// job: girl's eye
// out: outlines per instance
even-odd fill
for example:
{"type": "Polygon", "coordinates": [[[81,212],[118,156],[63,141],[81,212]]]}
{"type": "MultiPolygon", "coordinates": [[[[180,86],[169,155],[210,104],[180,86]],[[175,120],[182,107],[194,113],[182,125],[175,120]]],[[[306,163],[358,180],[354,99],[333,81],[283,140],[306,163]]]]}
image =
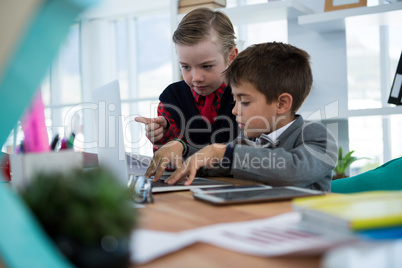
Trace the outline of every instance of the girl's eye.
{"type": "Polygon", "coordinates": [[[246,106],[250,105],[249,104],[249,102],[241,102],[241,105],[246,106]]]}
{"type": "Polygon", "coordinates": [[[189,70],[191,68],[188,66],[182,66],[180,67],[184,70],[189,70]]]}
{"type": "Polygon", "coordinates": [[[212,68],[212,65],[204,65],[203,67],[204,69],[208,69],[212,68]]]}

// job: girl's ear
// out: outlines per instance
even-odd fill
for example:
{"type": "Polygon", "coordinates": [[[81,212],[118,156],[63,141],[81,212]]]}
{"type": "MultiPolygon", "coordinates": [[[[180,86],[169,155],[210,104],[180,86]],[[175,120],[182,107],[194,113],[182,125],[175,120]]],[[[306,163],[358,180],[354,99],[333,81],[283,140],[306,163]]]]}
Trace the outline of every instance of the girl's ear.
{"type": "Polygon", "coordinates": [[[229,52],[228,59],[228,65],[230,65],[235,58],[236,58],[238,54],[238,50],[237,47],[235,47],[229,52]]]}
{"type": "Polygon", "coordinates": [[[278,106],[277,113],[280,114],[284,114],[290,111],[291,111],[292,104],[293,102],[293,98],[291,94],[287,93],[282,93],[278,98],[278,106]]]}

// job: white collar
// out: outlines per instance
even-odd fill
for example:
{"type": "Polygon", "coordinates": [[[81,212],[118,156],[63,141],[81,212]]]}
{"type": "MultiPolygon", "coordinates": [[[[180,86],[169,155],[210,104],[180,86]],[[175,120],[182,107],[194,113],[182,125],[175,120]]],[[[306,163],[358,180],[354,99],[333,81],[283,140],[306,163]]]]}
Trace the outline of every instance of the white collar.
{"type": "Polygon", "coordinates": [[[277,141],[277,140],[281,134],[295,122],[295,120],[292,121],[284,126],[268,134],[260,134],[262,135],[258,138],[265,137],[266,137],[274,143],[278,142],[277,141]]]}

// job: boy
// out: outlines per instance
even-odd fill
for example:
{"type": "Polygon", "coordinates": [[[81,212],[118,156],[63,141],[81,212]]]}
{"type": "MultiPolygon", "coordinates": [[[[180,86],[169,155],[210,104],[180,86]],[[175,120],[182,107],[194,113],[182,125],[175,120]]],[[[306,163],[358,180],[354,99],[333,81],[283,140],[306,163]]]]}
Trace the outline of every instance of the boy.
{"type": "MultiPolygon", "coordinates": [[[[254,45],[241,52],[226,71],[227,82],[231,87],[236,102],[233,112],[242,132],[238,139],[229,144],[213,144],[200,150],[187,159],[172,175],[166,182],[170,184],[185,179],[188,174],[187,186],[192,183],[198,169],[205,167],[201,176],[209,176],[213,175],[224,176],[231,174],[238,178],[254,180],[274,186],[295,186],[326,191],[330,190],[331,174],[337,160],[337,147],[333,137],[321,123],[306,123],[301,116],[296,113],[311,91],[312,85],[312,76],[309,60],[309,55],[304,51],[288,44],[274,42],[254,45]]],[[[164,167],[166,159],[158,159],[158,162],[153,162],[147,172],[148,176],[161,171],[164,167]]],[[[179,146],[174,146],[175,153],[180,153],[179,146]]],[[[189,149],[184,147],[181,151],[189,149]]]]}
{"type": "Polygon", "coordinates": [[[154,150],[172,139],[181,139],[174,142],[178,144],[183,141],[199,148],[212,143],[226,143],[233,140],[238,134],[237,124],[231,111],[233,107],[233,99],[230,88],[226,87],[223,76],[223,72],[238,54],[235,42],[234,29],[230,20],[224,13],[206,8],[199,8],[187,14],[182,20],[174,33],[173,38],[181,68],[184,81],[177,82],[168,86],[160,96],[158,110],[159,117],[153,118],[137,117],[136,121],[146,124],[146,135],[154,145],[154,150]]]}

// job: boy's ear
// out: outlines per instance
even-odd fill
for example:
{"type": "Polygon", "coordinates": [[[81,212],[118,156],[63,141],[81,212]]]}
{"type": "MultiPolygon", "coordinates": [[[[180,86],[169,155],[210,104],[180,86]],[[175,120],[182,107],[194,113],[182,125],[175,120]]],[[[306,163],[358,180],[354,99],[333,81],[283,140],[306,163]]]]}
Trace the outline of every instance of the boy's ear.
{"type": "Polygon", "coordinates": [[[293,100],[293,98],[291,94],[287,93],[282,93],[278,98],[278,108],[277,113],[280,114],[284,114],[290,111],[292,106],[293,100]]]}
{"type": "Polygon", "coordinates": [[[235,47],[229,52],[228,59],[228,65],[230,65],[235,58],[236,58],[238,54],[238,50],[237,47],[235,47]]]}

